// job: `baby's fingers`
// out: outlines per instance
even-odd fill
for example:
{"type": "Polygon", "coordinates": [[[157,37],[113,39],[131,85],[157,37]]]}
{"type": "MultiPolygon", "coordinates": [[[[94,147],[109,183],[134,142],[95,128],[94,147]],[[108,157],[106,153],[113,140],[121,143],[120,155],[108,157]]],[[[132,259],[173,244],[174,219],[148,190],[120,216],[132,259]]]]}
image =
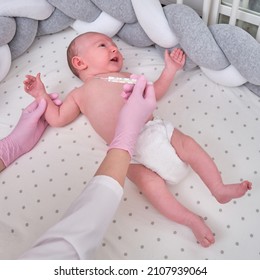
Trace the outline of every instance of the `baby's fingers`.
{"type": "Polygon", "coordinates": [[[171,52],[170,56],[172,56],[170,57],[176,61],[181,61],[182,58],[184,53],[183,52],[182,50],[178,48],[179,49],[174,49],[173,52],[171,52]]]}
{"type": "Polygon", "coordinates": [[[34,83],[35,79],[35,77],[28,75],[26,75],[26,79],[22,82],[26,85],[28,85],[34,83]]]}
{"type": "Polygon", "coordinates": [[[29,81],[34,82],[36,79],[37,78],[31,75],[26,75],[25,78],[26,78],[25,81],[29,81]]]}
{"type": "Polygon", "coordinates": [[[180,62],[182,66],[184,65],[186,60],[186,56],[184,52],[182,58],[180,62]]]}

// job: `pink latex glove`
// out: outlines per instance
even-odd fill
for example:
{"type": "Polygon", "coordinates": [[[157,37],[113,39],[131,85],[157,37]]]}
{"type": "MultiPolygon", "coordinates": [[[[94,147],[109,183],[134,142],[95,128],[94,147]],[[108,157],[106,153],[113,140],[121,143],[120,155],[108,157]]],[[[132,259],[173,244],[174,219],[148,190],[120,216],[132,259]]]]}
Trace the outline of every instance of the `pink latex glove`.
{"type": "MultiPolygon", "coordinates": [[[[31,150],[36,144],[39,140],[44,131],[48,125],[43,116],[47,105],[46,101],[44,99],[39,102],[39,104],[35,101],[25,108],[22,113],[17,125],[11,133],[7,137],[0,141],[0,157],[6,167],[10,165],[14,160],[31,150]]],[[[55,103],[58,95],[53,94],[54,95],[50,95],[55,103]]],[[[57,102],[60,104],[60,101],[57,102]]]]}
{"type": "Polygon", "coordinates": [[[52,100],[55,105],[59,106],[63,103],[61,99],[59,99],[59,94],[57,93],[52,93],[48,94],[52,100]]]}
{"type": "Polygon", "coordinates": [[[156,101],[155,97],[154,88],[152,84],[147,84],[147,81],[144,76],[140,76],[137,80],[136,86],[124,85],[124,91],[127,91],[126,95],[128,98],[119,115],[119,119],[118,120],[114,138],[109,146],[109,149],[116,148],[122,149],[128,151],[131,156],[132,156],[137,138],[141,130],[154,110],[156,106],[156,101]],[[131,94],[128,93],[131,91],[131,94]]]}

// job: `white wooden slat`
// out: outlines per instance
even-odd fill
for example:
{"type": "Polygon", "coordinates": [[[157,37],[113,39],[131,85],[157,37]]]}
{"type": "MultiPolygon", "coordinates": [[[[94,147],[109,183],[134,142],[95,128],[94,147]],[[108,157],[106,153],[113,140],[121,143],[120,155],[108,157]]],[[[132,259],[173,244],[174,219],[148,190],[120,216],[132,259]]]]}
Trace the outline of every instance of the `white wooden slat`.
{"type": "MultiPolygon", "coordinates": [[[[258,26],[259,24],[260,26],[260,17],[258,15],[248,12],[244,11],[246,10],[240,10],[240,8],[237,12],[237,19],[253,24],[258,26]]],[[[225,5],[220,5],[219,9],[219,13],[228,16],[230,16],[230,7],[225,5]]]]}
{"type": "Polygon", "coordinates": [[[202,18],[205,23],[208,24],[209,18],[210,9],[211,5],[211,0],[204,0],[203,3],[202,14],[202,18]]]}
{"type": "Polygon", "coordinates": [[[256,36],[256,40],[260,43],[260,26],[259,24],[256,36]]]}
{"type": "Polygon", "coordinates": [[[233,0],[231,11],[229,22],[230,25],[236,25],[237,15],[239,7],[240,1],[241,0],[233,0]]]}
{"type": "Polygon", "coordinates": [[[211,10],[209,16],[209,22],[208,20],[209,25],[216,24],[218,23],[219,17],[219,13],[221,4],[221,0],[214,0],[213,2],[212,0],[211,6],[211,10]]]}

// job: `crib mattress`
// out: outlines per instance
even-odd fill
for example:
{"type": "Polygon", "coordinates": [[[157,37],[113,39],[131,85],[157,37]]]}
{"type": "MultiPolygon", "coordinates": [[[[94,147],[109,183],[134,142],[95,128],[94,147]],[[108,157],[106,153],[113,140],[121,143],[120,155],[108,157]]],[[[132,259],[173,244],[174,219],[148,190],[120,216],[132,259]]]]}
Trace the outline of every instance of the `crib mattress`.
{"type": "MultiPolygon", "coordinates": [[[[206,249],[200,246],[189,229],[169,220],[156,211],[134,184],[127,180],[125,185],[124,194],[118,210],[94,258],[99,259],[254,259],[260,259],[260,166],[260,99],[245,87],[229,88],[215,84],[204,75],[199,68],[187,72],[179,71],[167,94],[158,104],[155,115],[170,120],[178,129],[191,136],[210,154],[216,163],[226,184],[246,180],[252,181],[254,187],[242,198],[233,200],[226,204],[219,204],[210,193],[201,180],[192,170],[179,185],[169,187],[174,196],[188,208],[202,216],[215,234],[216,244],[206,249]]],[[[0,259],[15,259],[30,246],[45,230],[58,221],[75,198],[79,195],[95,172],[105,155],[107,147],[103,140],[95,133],[87,118],[81,115],[76,121],[62,128],[48,127],[42,138],[33,150],[20,158],[0,174],[0,259]]],[[[59,33],[39,37],[25,54],[13,61],[11,70],[0,86],[0,138],[9,134],[19,119],[21,112],[33,99],[23,91],[23,81],[26,74],[36,74],[40,71],[48,92],[58,92],[63,100],[70,90],[82,83],[71,74],[66,62],[66,47],[77,34],[75,30],[69,28],[59,33]]],[[[154,47],[140,48],[130,46],[115,36],[115,41],[125,58],[123,71],[146,75],[149,80],[153,81],[159,76],[164,65],[163,59],[154,47]]]]}

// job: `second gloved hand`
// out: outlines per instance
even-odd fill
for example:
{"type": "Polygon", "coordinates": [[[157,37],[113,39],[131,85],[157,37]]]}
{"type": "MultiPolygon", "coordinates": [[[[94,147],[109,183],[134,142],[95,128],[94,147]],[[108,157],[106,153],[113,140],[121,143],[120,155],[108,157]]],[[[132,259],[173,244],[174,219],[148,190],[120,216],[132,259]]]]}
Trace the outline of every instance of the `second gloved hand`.
{"type": "Polygon", "coordinates": [[[143,75],[137,79],[137,84],[133,87],[132,92],[129,96],[124,106],[121,110],[117,124],[114,138],[109,146],[109,149],[116,148],[127,150],[131,156],[132,156],[137,138],[141,130],[151,115],[154,110],[156,106],[156,100],[153,86],[151,83],[147,84],[147,81],[143,75]]]}

